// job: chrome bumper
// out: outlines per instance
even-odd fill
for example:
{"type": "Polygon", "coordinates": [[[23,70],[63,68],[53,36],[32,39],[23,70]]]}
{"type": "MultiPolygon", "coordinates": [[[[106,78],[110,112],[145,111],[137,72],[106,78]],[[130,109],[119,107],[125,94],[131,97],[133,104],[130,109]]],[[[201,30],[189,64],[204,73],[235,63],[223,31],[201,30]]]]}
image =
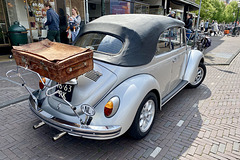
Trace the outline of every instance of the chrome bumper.
{"type": "MultiPolygon", "coordinates": [[[[57,129],[61,131],[67,132],[70,135],[82,137],[92,139],[99,139],[97,140],[106,139],[110,139],[116,137],[120,134],[121,128],[121,126],[112,126],[114,125],[108,126],[100,126],[86,125],[76,124],[63,120],[56,118],[48,113],[44,111],[39,108],[37,103],[35,99],[37,98],[30,96],[29,99],[30,104],[30,108],[36,115],[39,119],[47,124],[52,127],[57,129]]],[[[34,94],[33,92],[33,96],[35,96],[34,94]]]]}

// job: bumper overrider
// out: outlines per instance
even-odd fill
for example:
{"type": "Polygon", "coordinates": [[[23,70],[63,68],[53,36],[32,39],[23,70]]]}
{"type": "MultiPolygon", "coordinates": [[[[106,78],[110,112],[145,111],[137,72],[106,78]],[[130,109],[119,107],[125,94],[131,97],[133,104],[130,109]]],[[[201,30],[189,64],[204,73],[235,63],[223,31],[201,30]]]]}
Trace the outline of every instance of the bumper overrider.
{"type": "Polygon", "coordinates": [[[116,126],[112,125],[106,126],[101,126],[85,125],[72,123],[65,120],[62,120],[55,117],[38,107],[38,103],[36,100],[35,94],[37,94],[36,92],[29,96],[29,102],[30,108],[35,115],[42,121],[48,125],[59,130],[59,131],[66,132],[70,135],[77,136],[85,138],[94,139],[99,139],[97,140],[104,139],[110,139],[116,137],[120,134],[121,128],[121,126],[116,126]]]}

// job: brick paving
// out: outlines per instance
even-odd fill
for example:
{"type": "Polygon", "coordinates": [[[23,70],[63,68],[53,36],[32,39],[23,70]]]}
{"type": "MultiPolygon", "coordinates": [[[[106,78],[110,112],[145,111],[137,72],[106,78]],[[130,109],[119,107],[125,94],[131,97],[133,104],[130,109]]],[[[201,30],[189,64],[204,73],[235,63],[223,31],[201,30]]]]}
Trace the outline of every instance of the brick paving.
{"type": "MultiPolygon", "coordinates": [[[[16,69],[15,61],[7,60],[6,60],[3,62],[1,62],[1,58],[4,56],[0,56],[0,86],[1,90],[0,101],[0,109],[2,106],[6,106],[3,104],[8,104],[8,102],[15,101],[15,99],[20,97],[20,99],[26,97],[27,97],[28,93],[25,88],[21,86],[22,82],[21,79],[16,76],[11,77],[13,78],[8,78],[6,77],[6,73],[7,71],[12,69],[16,69]]],[[[38,81],[36,75],[33,74],[22,70],[20,71],[22,72],[27,84],[29,84],[31,90],[37,89],[38,85],[38,81]]]]}
{"type": "MultiPolygon", "coordinates": [[[[165,160],[176,159],[201,159],[205,160],[228,159],[240,159],[240,68],[240,54],[228,65],[213,65],[207,66],[207,75],[203,84],[196,89],[185,89],[181,92],[164,106],[162,111],[159,111],[156,117],[154,125],[148,136],[141,140],[134,140],[130,137],[126,135],[111,140],[99,141],[80,138],[67,135],[55,142],[51,141],[52,136],[59,132],[54,129],[46,125],[34,131],[32,126],[39,121],[32,113],[28,107],[28,102],[25,101],[0,109],[0,159],[13,160],[23,159],[26,160],[38,159],[42,160],[49,159],[53,160],[66,159],[72,160],[87,159],[129,159],[133,160],[138,159],[142,160],[161,159],[165,160]]],[[[1,86],[1,91],[8,87],[16,89],[16,93],[9,98],[13,98],[17,95],[26,93],[15,84],[9,85],[1,86]]],[[[4,67],[4,70],[13,67],[13,64],[4,67]]],[[[3,72],[1,68],[0,76],[4,77],[3,72]]],[[[31,82],[33,87],[32,77],[31,82]]]]}

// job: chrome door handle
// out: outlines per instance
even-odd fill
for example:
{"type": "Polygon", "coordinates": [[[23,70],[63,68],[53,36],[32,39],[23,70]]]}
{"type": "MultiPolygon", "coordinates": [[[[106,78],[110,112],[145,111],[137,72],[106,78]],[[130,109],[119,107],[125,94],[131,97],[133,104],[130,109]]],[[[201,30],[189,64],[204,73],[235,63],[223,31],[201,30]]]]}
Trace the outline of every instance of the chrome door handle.
{"type": "Polygon", "coordinates": [[[174,64],[177,60],[177,58],[174,58],[172,61],[174,64]]]}

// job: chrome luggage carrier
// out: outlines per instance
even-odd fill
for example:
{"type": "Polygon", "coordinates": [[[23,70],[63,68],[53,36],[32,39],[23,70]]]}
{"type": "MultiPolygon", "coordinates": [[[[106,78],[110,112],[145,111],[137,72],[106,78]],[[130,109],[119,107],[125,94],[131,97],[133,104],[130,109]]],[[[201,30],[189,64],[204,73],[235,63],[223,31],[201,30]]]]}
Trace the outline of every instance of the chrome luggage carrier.
{"type": "Polygon", "coordinates": [[[56,91],[51,91],[61,84],[57,84],[53,86],[50,86],[51,80],[47,82],[48,83],[43,82],[42,78],[38,73],[31,70],[26,67],[17,66],[17,69],[13,69],[8,71],[6,74],[7,78],[13,77],[13,73],[19,77],[22,81],[22,86],[26,88],[26,89],[30,94],[29,102],[31,107],[30,108],[33,112],[41,121],[41,122],[33,126],[34,130],[46,124],[61,131],[60,133],[56,135],[52,138],[54,141],[62,137],[63,136],[67,133],[70,135],[93,139],[106,139],[113,138],[119,135],[122,127],[117,125],[98,125],[100,126],[90,125],[90,123],[93,118],[91,117],[95,115],[95,110],[90,106],[85,105],[81,105],[81,109],[82,111],[86,116],[84,122],[76,111],[76,107],[74,106],[69,102],[60,94],[58,90],[56,91]],[[70,107],[78,118],[80,123],[73,124],[66,123],[62,120],[57,118],[52,115],[49,114],[40,108],[39,107],[38,98],[40,89],[33,92],[30,91],[30,87],[28,87],[22,75],[18,70],[22,69],[30,72],[36,75],[44,85],[46,88],[46,97],[50,97],[58,93],[62,98],[65,103],[70,107]],[[89,108],[86,107],[91,107],[89,108]]]}
{"type": "MultiPolygon", "coordinates": [[[[46,84],[42,79],[42,78],[38,73],[27,68],[28,67],[17,66],[17,69],[13,69],[8,71],[6,74],[7,77],[10,78],[14,76],[10,75],[11,73],[15,73],[15,76],[18,76],[22,81],[22,86],[28,91],[30,95],[37,104],[37,97],[30,91],[30,87],[27,86],[26,82],[23,77],[19,70],[22,69],[26,71],[28,71],[36,75],[38,75],[37,76],[44,86],[48,88],[46,91],[46,96],[49,97],[53,96],[54,95],[58,94],[63,100],[71,109],[74,113],[79,119],[81,124],[86,124],[89,118],[95,114],[95,110],[92,107],[88,106],[86,107],[91,107],[89,108],[88,108],[88,112],[85,111],[86,108],[85,107],[87,106],[81,106],[81,109],[86,116],[85,121],[83,121],[80,117],[80,116],[76,111],[76,107],[74,106],[68,101],[66,99],[61,93],[59,90],[57,90],[52,93],[50,92],[53,90],[57,88],[60,84],[58,82],[56,85],[52,86],[49,85],[50,81],[46,84]],[[92,112],[89,112],[90,111],[92,112]]],[[[38,106],[35,105],[35,110],[39,110],[38,106]]]]}

